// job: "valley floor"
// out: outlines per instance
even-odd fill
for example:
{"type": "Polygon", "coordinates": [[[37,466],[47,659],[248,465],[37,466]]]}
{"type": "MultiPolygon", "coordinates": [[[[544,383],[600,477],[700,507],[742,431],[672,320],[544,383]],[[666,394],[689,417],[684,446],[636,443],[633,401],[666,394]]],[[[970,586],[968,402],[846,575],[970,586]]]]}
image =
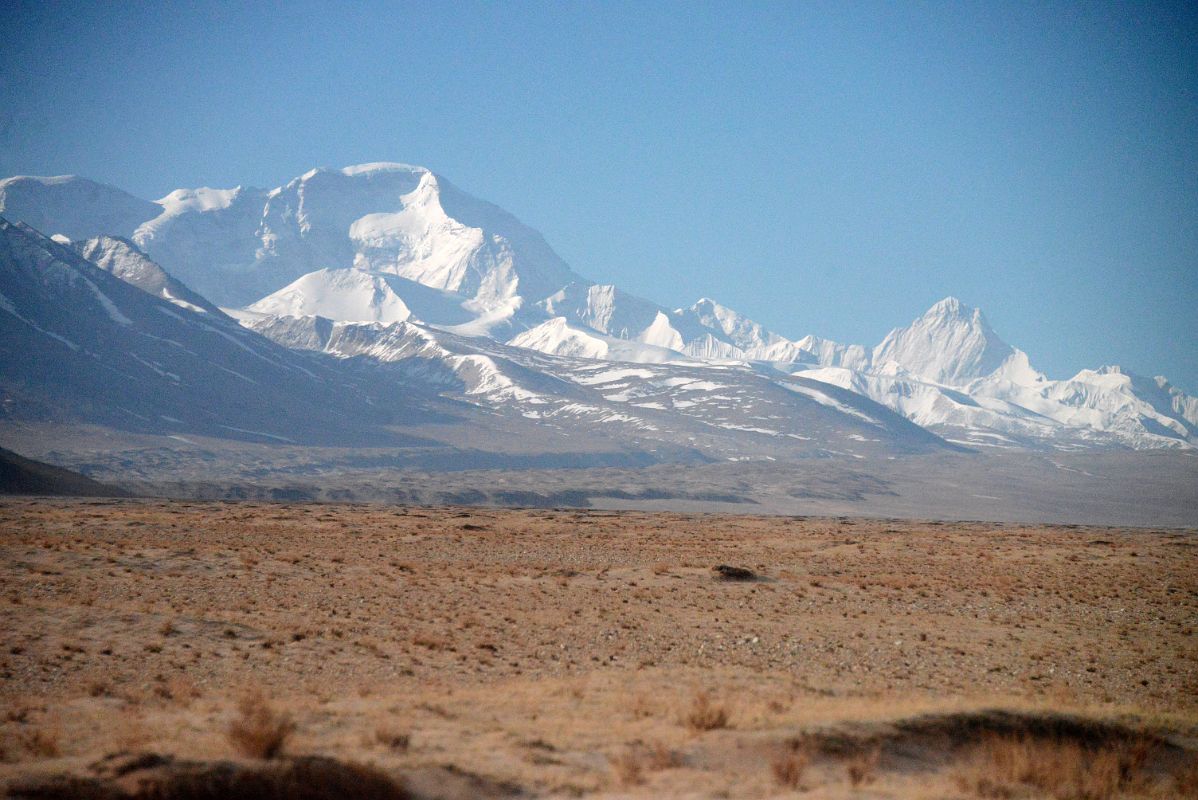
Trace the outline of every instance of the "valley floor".
{"type": "Polygon", "coordinates": [[[312,769],[314,755],[375,767],[374,778],[404,782],[413,797],[760,797],[773,796],[893,798],[1195,796],[1198,780],[1198,537],[1184,531],[670,513],[164,501],[8,499],[0,503],[0,783],[14,796],[84,796],[80,785],[137,797],[134,785],[187,769],[258,769],[279,743],[274,769],[312,769]],[[723,564],[752,569],[755,580],[723,581],[712,568],[723,564]],[[118,752],[153,752],[160,759],[102,759],[118,752]]]}

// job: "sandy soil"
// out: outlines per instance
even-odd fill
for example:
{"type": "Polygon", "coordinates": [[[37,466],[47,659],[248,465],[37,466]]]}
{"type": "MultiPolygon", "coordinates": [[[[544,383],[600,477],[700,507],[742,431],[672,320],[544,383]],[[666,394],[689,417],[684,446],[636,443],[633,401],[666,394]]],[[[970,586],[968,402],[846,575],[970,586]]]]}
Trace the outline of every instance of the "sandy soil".
{"type": "Polygon", "coordinates": [[[19,499],[0,502],[0,786],[58,772],[80,773],[108,753],[144,750],[189,759],[245,759],[228,732],[240,699],[255,691],[295,723],[285,751],[377,765],[421,797],[528,796],[845,797],[985,797],[971,780],[981,742],[996,733],[1044,734],[1046,719],[1082,724],[1050,734],[1095,749],[1122,735],[1148,737],[1154,745],[1137,784],[1119,789],[1124,795],[1167,797],[1189,792],[1198,725],[1198,538],[1191,532],[625,512],[19,499]],[[758,580],[723,581],[711,569],[720,563],[749,568],[758,580]]]}

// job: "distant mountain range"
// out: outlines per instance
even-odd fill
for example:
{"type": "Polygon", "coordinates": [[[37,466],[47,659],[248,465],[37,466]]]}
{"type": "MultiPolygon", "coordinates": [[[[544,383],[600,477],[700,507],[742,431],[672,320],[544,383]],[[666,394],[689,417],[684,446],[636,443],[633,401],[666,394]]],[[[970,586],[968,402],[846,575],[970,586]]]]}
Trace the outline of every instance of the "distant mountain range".
{"type": "Polygon", "coordinates": [[[427,169],[397,164],[369,164],[337,170],[313,170],[277,189],[178,190],[153,203],[80,177],[14,177],[0,182],[0,389],[6,418],[76,421],[177,436],[196,434],[298,444],[388,444],[437,458],[443,450],[607,455],[612,462],[891,455],[953,448],[1190,448],[1198,443],[1198,402],[1159,378],[1143,378],[1110,366],[1051,381],[993,331],[982,313],[949,297],[872,348],[808,337],[792,341],[709,299],[674,310],[577,276],[535,231],[499,208],[471,197],[427,169]]]}

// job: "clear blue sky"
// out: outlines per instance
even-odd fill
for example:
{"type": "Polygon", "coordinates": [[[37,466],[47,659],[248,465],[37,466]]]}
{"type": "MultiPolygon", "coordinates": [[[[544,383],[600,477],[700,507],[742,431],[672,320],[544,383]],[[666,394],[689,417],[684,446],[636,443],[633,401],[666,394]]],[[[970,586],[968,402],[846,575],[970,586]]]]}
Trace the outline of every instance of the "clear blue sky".
{"type": "Polygon", "coordinates": [[[1169,378],[1198,392],[1198,16],[1194,3],[857,2],[723,3],[254,4],[10,3],[0,13],[0,175],[79,173],[154,199],[179,186],[277,185],[313,167],[392,159],[425,165],[537,227],[578,272],[671,306],[710,296],[793,338],[808,333],[871,344],[948,293],[983,308],[999,332],[1054,378],[1106,362],[1169,378]]]}

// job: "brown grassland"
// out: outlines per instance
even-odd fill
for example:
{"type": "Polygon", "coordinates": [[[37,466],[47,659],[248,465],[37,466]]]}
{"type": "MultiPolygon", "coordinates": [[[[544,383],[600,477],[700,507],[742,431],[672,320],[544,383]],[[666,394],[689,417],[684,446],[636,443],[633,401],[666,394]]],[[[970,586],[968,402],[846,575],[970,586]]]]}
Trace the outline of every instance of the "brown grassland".
{"type": "Polygon", "coordinates": [[[1198,542],[1194,532],[661,513],[97,500],[10,499],[0,504],[0,787],[15,797],[553,797],[1106,798],[1198,796],[1198,542]],[[719,564],[749,569],[756,577],[714,572],[719,564]]]}

